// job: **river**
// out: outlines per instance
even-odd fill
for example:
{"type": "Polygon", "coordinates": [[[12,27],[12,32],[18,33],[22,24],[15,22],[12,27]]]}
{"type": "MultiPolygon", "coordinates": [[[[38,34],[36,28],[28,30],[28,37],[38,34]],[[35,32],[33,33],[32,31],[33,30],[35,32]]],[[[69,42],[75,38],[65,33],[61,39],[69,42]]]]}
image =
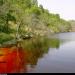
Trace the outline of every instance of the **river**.
{"type": "Polygon", "coordinates": [[[40,72],[49,73],[75,73],[75,33],[60,33],[62,34],[57,34],[56,37],[60,40],[60,44],[59,48],[55,49],[57,48],[49,48],[49,50],[48,54],[44,55],[43,58],[39,59],[37,63],[37,66],[30,72],[33,72],[38,73],[36,72],[40,73],[38,72],[42,73],[40,72]]]}
{"type": "Polygon", "coordinates": [[[30,41],[28,40],[21,42],[21,44],[22,42],[21,47],[17,47],[15,46],[11,48],[1,48],[0,50],[4,50],[3,54],[5,51],[5,58],[4,56],[0,56],[0,62],[1,60],[0,67],[0,73],[16,73],[14,72],[23,73],[75,73],[75,33],[73,32],[69,33],[61,33],[54,35],[54,38],[52,39],[42,39],[37,41],[35,40],[30,41]],[[1,62],[4,61],[6,62],[1,62]],[[9,50],[6,50],[7,49],[9,50]]]}

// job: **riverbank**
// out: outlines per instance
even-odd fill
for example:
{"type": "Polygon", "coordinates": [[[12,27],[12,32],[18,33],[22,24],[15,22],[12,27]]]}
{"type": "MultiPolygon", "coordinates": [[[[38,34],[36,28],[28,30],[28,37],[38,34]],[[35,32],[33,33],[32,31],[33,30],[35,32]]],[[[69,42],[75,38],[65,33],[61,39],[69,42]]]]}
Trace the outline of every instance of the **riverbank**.
{"type": "MultiPolygon", "coordinates": [[[[12,36],[12,34],[0,33],[0,47],[4,46],[2,47],[4,47],[8,45],[10,46],[16,44],[18,41],[27,40],[40,38],[46,38],[44,37],[51,38],[55,38],[53,37],[57,34],[58,34],[60,33],[56,33],[44,34],[43,36],[41,35],[37,35],[33,36],[35,35],[30,36],[32,35],[28,35],[24,36],[26,35],[20,37],[20,38],[15,39],[15,36],[12,36]]],[[[64,33],[63,31],[62,33],[64,33]]],[[[67,33],[66,31],[65,33],[67,33]]]]}

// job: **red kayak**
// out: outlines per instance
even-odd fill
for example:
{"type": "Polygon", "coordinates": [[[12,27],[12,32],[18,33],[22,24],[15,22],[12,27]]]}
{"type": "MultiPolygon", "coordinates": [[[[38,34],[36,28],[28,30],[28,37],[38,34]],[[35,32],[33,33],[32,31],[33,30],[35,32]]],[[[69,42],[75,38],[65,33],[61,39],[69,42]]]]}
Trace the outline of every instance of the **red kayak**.
{"type": "Polygon", "coordinates": [[[25,67],[26,63],[25,58],[25,54],[21,48],[15,48],[17,47],[13,48],[0,48],[0,74],[3,73],[19,73],[26,72],[26,65],[25,67]]]}

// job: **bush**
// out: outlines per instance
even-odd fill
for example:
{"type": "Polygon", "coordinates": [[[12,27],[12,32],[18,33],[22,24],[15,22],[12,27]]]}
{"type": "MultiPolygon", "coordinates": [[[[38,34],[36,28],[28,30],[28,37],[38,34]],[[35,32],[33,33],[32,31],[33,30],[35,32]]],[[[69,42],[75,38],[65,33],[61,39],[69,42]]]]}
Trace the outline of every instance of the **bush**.
{"type": "Polygon", "coordinates": [[[0,33],[0,43],[2,43],[13,39],[12,35],[11,37],[10,34],[0,33]]]}

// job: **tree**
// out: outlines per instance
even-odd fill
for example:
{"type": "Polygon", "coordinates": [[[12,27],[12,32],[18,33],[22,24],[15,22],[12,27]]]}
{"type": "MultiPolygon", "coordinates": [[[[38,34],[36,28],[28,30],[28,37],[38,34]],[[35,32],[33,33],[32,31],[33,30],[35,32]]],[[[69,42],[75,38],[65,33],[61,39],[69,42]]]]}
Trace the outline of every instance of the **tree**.
{"type": "Polygon", "coordinates": [[[33,6],[36,5],[34,6],[38,6],[38,1],[36,0],[31,0],[33,6]]]}

